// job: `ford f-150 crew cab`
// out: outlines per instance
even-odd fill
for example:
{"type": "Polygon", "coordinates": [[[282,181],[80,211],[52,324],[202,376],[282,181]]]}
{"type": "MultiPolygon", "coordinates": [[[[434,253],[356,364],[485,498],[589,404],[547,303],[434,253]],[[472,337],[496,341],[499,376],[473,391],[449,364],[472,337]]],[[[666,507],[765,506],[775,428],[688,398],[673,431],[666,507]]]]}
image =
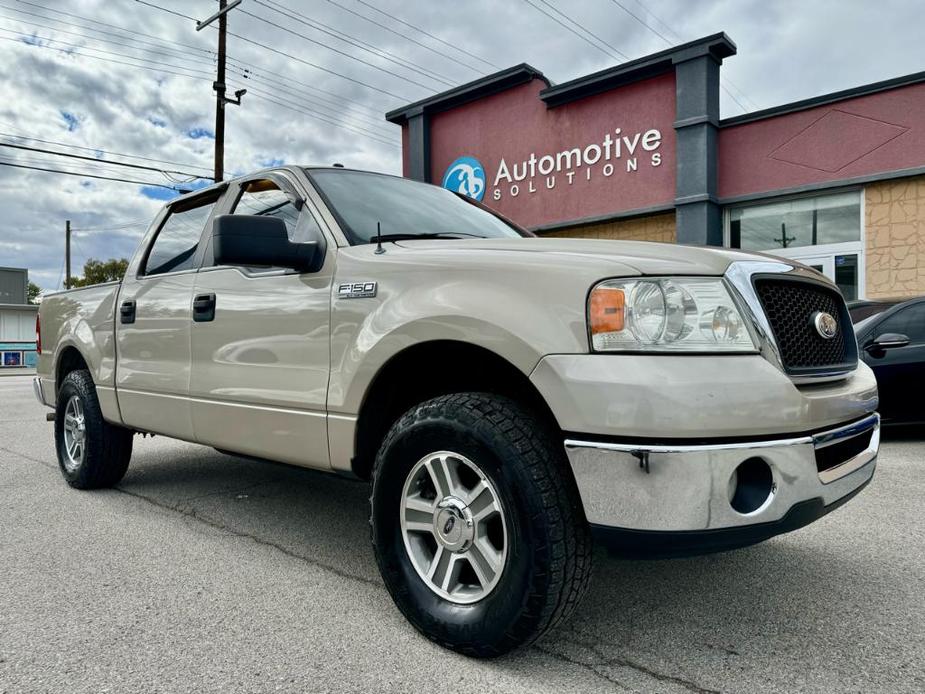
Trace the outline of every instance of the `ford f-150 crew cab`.
{"type": "Polygon", "coordinates": [[[238,454],[370,479],[372,544],[385,583],[402,614],[430,639],[469,655],[493,656],[534,640],[573,610],[590,578],[592,533],[624,556],[668,556],[737,548],[804,526],[846,501],[872,479],[879,445],[876,382],[858,352],[844,300],[821,274],[792,262],[733,250],[634,242],[538,238],[479,204],[442,188],[392,176],[337,168],[281,167],[215,185],[168,202],[148,229],[122,281],[49,295],[39,311],[40,356],[35,388],[38,399],[53,409],[57,456],[66,482],[80,490],[117,484],[127,470],[135,433],[156,433],[238,454]]]}

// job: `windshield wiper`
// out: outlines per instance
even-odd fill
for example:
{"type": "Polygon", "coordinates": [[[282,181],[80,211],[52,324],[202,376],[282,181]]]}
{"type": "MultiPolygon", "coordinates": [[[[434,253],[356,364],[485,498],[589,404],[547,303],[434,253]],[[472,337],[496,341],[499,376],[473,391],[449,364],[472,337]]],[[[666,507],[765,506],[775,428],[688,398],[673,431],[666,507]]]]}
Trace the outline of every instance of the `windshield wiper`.
{"type": "Polygon", "coordinates": [[[463,232],[431,232],[418,234],[410,233],[397,233],[383,234],[379,237],[373,237],[369,239],[369,243],[377,243],[377,238],[383,241],[395,241],[425,239],[457,239],[466,237],[479,238],[484,238],[475,234],[463,232]]]}

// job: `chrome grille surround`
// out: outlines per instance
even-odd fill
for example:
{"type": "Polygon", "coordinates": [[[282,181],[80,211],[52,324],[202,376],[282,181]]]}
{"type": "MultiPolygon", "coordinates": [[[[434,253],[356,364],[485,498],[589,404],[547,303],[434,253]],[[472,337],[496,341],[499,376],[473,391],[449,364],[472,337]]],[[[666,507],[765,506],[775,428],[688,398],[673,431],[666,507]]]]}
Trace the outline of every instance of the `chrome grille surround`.
{"type": "Polygon", "coordinates": [[[843,333],[848,357],[840,364],[794,367],[788,364],[764,307],[755,285],[756,278],[763,281],[798,282],[814,285],[827,292],[838,292],[837,287],[813,270],[779,261],[767,260],[735,261],[727,268],[724,277],[751,322],[751,326],[757,334],[761,354],[788,375],[796,384],[809,384],[844,379],[856,369],[858,351],[856,339],[843,299],[839,297],[839,328],[843,333]]]}

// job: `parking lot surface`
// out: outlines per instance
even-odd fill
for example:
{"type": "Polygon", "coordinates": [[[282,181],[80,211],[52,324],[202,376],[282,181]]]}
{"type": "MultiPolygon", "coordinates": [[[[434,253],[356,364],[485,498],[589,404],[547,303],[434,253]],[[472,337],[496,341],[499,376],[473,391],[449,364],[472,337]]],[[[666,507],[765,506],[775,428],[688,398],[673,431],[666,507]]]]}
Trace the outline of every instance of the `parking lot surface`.
{"type": "Polygon", "coordinates": [[[475,661],[440,649],[419,636],[398,613],[381,583],[369,546],[365,484],[298,469],[232,457],[192,444],[138,437],[131,469],[115,491],[80,492],[68,488],[58,473],[46,410],[34,401],[28,377],[7,377],[0,380],[0,692],[410,691],[453,692],[923,692],[925,683],[925,443],[909,433],[886,436],[875,481],[847,506],[809,527],[749,549],[692,559],[657,561],[620,561],[599,550],[590,592],[572,620],[534,646],[496,661],[475,661]]]}

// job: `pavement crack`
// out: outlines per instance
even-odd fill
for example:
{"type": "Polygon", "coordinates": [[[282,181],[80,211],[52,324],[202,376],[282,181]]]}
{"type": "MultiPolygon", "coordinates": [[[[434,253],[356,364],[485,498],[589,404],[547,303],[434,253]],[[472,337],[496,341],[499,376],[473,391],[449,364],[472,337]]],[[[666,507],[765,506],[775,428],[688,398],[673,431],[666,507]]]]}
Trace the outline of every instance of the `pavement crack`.
{"type": "Polygon", "coordinates": [[[339,577],[379,588],[383,587],[380,581],[370,579],[345,571],[335,566],[306,557],[280,544],[234,528],[222,523],[201,515],[193,509],[185,509],[126,489],[122,487],[114,487],[113,490],[148,503],[158,508],[176,513],[183,516],[191,518],[199,522],[238,538],[249,540],[257,544],[277,550],[285,555],[334,574],[339,577]]]}
{"type": "Polygon", "coordinates": [[[632,691],[629,686],[597,668],[608,665],[605,663],[586,663],[554,650],[540,646],[534,645],[534,649],[546,655],[561,661],[578,666],[590,672],[596,676],[627,691],[632,691]]]}
{"type": "Polygon", "coordinates": [[[268,480],[270,481],[258,482],[238,488],[228,489],[223,489],[198,495],[182,498],[179,503],[185,504],[191,502],[216,496],[229,495],[234,495],[263,486],[275,484],[280,480],[268,480]]]}
{"type": "MultiPolygon", "coordinates": [[[[332,565],[312,559],[291,550],[282,545],[249,533],[236,529],[201,515],[193,509],[187,509],[160,501],[156,499],[116,486],[112,490],[143,501],[160,509],[172,512],[187,517],[238,538],[249,540],[257,544],[274,549],[288,556],[346,579],[381,588],[382,582],[356,575],[332,565]]],[[[57,470],[57,466],[43,460],[15,450],[0,446],[0,451],[2,451],[39,464],[51,470],[57,470]]],[[[270,482],[253,484],[242,489],[228,491],[227,493],[235,493],[270,482]]],[[[188,498],[180,502],[183,503],[215,494],[211,494],[188,498]]]]}
{"type": "Polygon", "coordinates": [[[608,667],[626,667],[662,682],[675,684],[695,694],[722,694],[717,690],[703,687],[692,681],[679,677],[659,672],[642,664],[624,657],[604,653],[599,643],[593,640],[588,640],[585,636],[574,631],[570,633],[564,630],[559,635],[559,639],[589,650],[599,659],[591,663],[573,659],[561,653],[537,646],[538,650],[548,654],[584,667],[616,684],[621,683],[600,672],[597,668],[608,667]]]}
{"type": "Polygon", "coordinates": [[[39,464],[49,469],[55,470],[59,469],[57,465],[51,464],[41,459],[33,457],[27,454],[4,447],[0,447],[0,451],[2,451],[39,464]]]}

